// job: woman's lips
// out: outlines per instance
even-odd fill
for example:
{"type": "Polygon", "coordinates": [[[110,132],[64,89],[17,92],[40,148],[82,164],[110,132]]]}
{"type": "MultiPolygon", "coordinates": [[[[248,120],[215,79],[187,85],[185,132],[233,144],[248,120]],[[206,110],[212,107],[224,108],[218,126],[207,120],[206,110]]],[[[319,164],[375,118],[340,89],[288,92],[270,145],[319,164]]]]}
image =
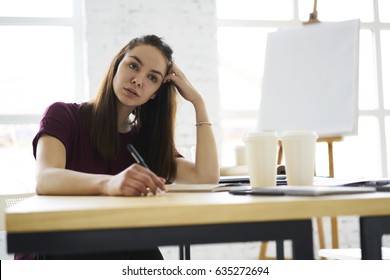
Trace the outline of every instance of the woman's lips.
{"type": "Polygon", "coordinates": [[[139,95],[134,89],[130,88],[124,88],[124,89],[126,93],[129,97],[139,97],[139,95]]]}

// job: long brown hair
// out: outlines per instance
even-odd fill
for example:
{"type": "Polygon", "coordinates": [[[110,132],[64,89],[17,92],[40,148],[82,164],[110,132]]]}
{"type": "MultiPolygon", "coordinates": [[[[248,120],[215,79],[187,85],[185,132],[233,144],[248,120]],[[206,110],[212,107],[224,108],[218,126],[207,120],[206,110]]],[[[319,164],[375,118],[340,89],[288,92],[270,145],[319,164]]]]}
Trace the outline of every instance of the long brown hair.
{"type": "MultiPolygon", "coordinates": [[[[151,170],[168,181],[172,181],[176,175],[175,147],[174,138],[174,128],[176,112],[176,91],[174,86],[170,82],[162,84],[155,94],[155,98],[136,108],[133,113],[135,126],[138,130],[135,146],[143,157],[151,170]]],[[[102,82],[95,99],[90,102],[83,104],[82,108],[85,113],[87,126],[90,128],[90,133],[93,145],[99,154],[108,159],[117,159],[120,145],[117,124],[117,98],[114,92],[113,85],[113,80],[118,68],[118,66],[128,51],[139,45],[149,45],[158,49],[166,58],[170,65],[172,62],[172,49],[157,36],[153,35],[147,35],[131,40],[126,46],[122,48],[114,58],[102,82]]]]}

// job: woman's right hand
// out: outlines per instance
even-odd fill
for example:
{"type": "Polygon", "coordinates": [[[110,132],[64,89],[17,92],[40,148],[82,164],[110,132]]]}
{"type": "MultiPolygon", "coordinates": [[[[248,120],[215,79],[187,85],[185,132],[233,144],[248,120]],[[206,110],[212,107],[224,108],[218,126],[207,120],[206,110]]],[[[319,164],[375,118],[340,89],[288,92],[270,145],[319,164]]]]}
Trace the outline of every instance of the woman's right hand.
{"type": "Polygon", "coordinates": [[[111,177],[108,181],[106,187],[106,194],[112,196],[136,196],[147,195],[150,191],[155,195],[158,191],[158,189],[165,192],[165,179],[158,176],[150,170],[138,164],[133,164],[123,171],[118,174],[111,177]]]}

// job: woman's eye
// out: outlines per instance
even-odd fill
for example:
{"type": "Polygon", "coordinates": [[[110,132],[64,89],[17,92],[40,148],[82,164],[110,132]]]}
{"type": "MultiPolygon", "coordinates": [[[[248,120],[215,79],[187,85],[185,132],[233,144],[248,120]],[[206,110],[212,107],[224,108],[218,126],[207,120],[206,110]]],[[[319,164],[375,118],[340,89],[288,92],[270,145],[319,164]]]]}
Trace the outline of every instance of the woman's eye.
{"type": "Polygon", "coordinates": [[[137,70],[138,68],[137,64],[131,63],[130,62],[129,67],[130,69],[137,70]]]}
{"type": "Polygon", "coordinates": [[[156,76],[152,75],[150,75],[149,78],[152,82],[157,82],[158,80],[158,78],[156,76]]]}

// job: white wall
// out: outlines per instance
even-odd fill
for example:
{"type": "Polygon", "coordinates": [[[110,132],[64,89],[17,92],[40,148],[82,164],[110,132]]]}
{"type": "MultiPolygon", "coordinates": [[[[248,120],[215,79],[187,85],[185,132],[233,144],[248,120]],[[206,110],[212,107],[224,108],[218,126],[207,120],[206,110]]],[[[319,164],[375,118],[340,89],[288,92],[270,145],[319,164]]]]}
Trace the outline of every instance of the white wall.
{"type": "MultiPolygon", "coordinates": [[[[95,96],[98,86],[114,55],[133,38],[145,34],[155,34],[165,38],[166,42],[173,48],[175,60],[194,86],[204,95],[209,110],[210,118],[218,135],[218,129],[219,103],[218,90],[216,20],[215,0],[108,0],[85,0],[85,12],[86,16],[85,27],[87,46],[87,61],[90,96],[95,96]]],[[[192,107],[180,98],[177,120],[177,146],[189,146],[195,144],[195,119],[192,107]]]]}

